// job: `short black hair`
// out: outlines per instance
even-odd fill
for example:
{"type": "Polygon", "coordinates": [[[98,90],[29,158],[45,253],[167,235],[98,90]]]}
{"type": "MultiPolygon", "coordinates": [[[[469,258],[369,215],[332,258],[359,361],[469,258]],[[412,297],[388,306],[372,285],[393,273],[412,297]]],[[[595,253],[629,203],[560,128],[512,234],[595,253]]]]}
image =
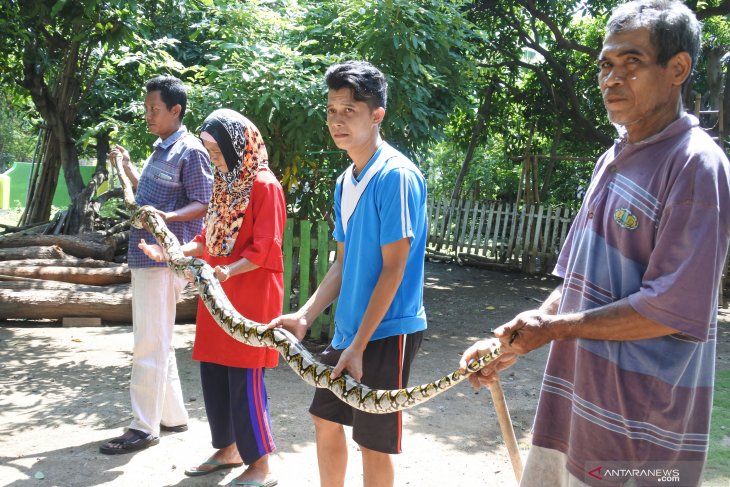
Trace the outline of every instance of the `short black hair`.
{"type": "Polygon", "coordinates": [[[680,52],[686,52],[691,56],[692,70],[696,68],[697,61],[700,52],[701,38],[701,25],[692,11],[684,4],[675,0],[635,0],[620,5],[615,8],[607,24],[606,35],[612,34],[643,27],[649,30],[651,40],[657,51],[657,62],[661,67],[666,67],[669,60],[680,52]]]}
{"type": "Polygon", "coordinates": [[[387,99],[387,82],[382,72],[370,63],[365,61],[347,61],[332,66],[326,71],[325,78],[328,88],[332,90],[338,90],[342,88],[348,88],[352,89],[354,99],[358,101],[364,101],[372,110],[381,107],[386,109],[387,99]]]}
{"type": "Polygon", "coordinates": [[[147,94],[154,91],[159,91],[161,98],[169,110],[176,105],[179,104],[181,107],[179,118],[182,121],[186,111],[187,100],[186,89],[181,80],[171,75],[158,75],[147,82],[145,86],[147,94]]]}

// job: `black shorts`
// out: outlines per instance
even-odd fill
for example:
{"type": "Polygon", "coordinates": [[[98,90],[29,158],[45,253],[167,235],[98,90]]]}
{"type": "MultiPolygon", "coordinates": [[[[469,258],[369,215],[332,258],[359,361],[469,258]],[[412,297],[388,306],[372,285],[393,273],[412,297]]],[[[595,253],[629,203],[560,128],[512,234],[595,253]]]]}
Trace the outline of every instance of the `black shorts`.
{"type": "MultiPolygon", "coordinates": [[[[329,390],[317,388],[309,412],[313,415],[329,421],[353,427],[353,441],[366,448],[383,453],[394,454],[401,452],[402,421],[402,413],[377,414],[367,413],[356,409],[342,401],[329,390]]],[[[399,389],[407,387],[411,364],[420,347],[423,336],[423,331],[405,335],[400,335],[370,342],[365,349],[362,366],[363,372],[362,383],[374,389],[399,389]]],[[[327,365],[336,365],[343,350],[334,349],[330,344],[322,353],[320,361],[327,365]]]]}

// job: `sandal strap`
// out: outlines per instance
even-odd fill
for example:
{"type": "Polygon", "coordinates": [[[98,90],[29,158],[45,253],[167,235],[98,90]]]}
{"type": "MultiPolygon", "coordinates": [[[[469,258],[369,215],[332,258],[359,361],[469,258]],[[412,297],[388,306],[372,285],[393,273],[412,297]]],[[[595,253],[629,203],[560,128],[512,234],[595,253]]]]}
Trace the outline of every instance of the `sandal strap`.
{"type": "Polygon", "coordinates": [[[130,428],[127,432],[131,432],[133,436],[128,436],[126,437],[123,435],[113,438],[106,443],[111,444],[132,444],[142,439],[145,439],[148,435],[142,431],[130,428]]]}
{"type": "Polygon", "coordinates": [[[152,433],[147,433],[143,431],[131,428],[129,428],[128,431],[133,433],[137,439],[138,440],[134,440],[137,441],[141,439],[145,439],[153,435],[150,434],[152,433]]]}

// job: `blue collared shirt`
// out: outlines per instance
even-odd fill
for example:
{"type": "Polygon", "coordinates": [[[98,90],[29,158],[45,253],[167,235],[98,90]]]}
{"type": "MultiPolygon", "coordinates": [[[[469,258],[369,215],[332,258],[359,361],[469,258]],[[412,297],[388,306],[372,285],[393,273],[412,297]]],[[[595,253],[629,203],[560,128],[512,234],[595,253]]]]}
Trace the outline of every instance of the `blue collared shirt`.
{"type": "MultiPolygon", "coordinates": [[[[150,205],[164,212],[174,211],[196,201],[207,205],[211,199],[213,179],[208,154],[198,138],[189,133],[182,125],[178,130],[164,140],[159,139],[153,144],[154,150],[146,162],[139,179],[135,200],[138,205],[150,205]]],[[[156,267],[165,267],[166,263],[157,263],[148,258],[138,247],[139,241],[144,238],[147,243],[154,243],[155,239],[148,231],[132,228],[130,234],[128,256],[128,264],[130,268],[156,267]]],[[[202,229],[202,218],[188,221],[167,222],[167,226],[177,237],[181,244],[191,241],[202,229]]]]}
{"type": "Polygon", "coordinates": [[[338,178],[335,191],[335,209],[336,223],[333,235],[336,241],[344,243],[344,256],[341,287],[335,319],[336,323],[332,346],[337,349],[347,348],[352,342],[359,328],[382,270],[382,247],[406,237],[410,240],[410,248],[402,280],[386,313],[370,339],[372,341],[402,334],[409,334],[427,329],[427,320],[423,304],[424,258],[427,235],[426,206],[426,183],[419,169],[406,157],[388,144],[384,143],[363,169],[359,179],[353,176],[351,166],[338,178]]]}

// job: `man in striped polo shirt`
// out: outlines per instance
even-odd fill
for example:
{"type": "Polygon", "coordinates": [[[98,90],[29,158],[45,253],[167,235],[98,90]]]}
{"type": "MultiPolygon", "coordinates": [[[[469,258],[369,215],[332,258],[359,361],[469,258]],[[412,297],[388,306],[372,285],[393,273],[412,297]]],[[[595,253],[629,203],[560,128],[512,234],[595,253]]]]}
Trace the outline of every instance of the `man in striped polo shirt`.
{"type": "MultiPolygon", "coordinates": [[[[129,236],[128,263],[132,276],[132,298],[134,342],[130,391],[133,419],[125,433],[102,444],[99,450],[105,454],[122,454],[144,449],[159,443],[159,430],[177,432],[186,431],[188,415],[185,409],[172,341],[177,302],[186,281],[174,275],[165,262],[156,262],[147,257],[138,246],[141,241],[154,242],[154,238],[147,230],[132,228],[129,236]]],[[[149,132],[159,137],[153,145],[154,149],[140,173],[132,163],[127,150],[117,145],[109,154],[109,160],[121,156],[123,169],[136,190],[135,199],[138,205],[151,205],[156,209],[182,245],[191,240],[200,232],[212,191],[212,175],[209,156],[199,139],[187,131],[183,123],[187,102],[185,87],[179,79],[171,76],[157,76],[146,83],[145,116],[149,132]]]]}
{"type": "MultiPolygon", "coordinates": [[[[282,316],[271,322],[271,326],[283,326],[301,339],[319,314],[339,295],[333,341],[322,354],[322,362],[334,366],[333,376],[338,376],[345,370],[358,381],[376,389],[398,389],[406,386],[411,363],[419,348],[426,325],[423,302],[424,262],[427,231],[426,218],[426,185],[422,174],[413,162],[380,138],[380,127],[385,113],[387,85],[383,74],[371,64],[360,61],[350,61],[330,67],[325,75],[328,87],[327,118],[329,131],[336,145],[346,151],[353,162],[337,180],[335,195],[337,258],[318,288],[306,304],[294,314],[282,316]]],[[[347,462],[347,449],[343,425],[353,426],[353,439],[360,447],[363,464],[363,484],[367,487],[388,487],[394,484],[394,470],[391,455],[401,452],[401,412],[382,415],[361,412],[341,401],[329,390],[317,388],[310,410],[315,425],[320,478],[322,487],[343,486],[347,462]]]]}
{"type": "MultiPolygon", "coordinates": [[[[698,125],[698,120],[683,111],[681,91],[695,65],[700,48],[700,25],[691,11],[680,2],[664,0],[639,0],[618,6],[609,20],[598,64],[598,80],[609,120],[617,126],[620,138],[598,161],[582,205],[563,248],[554,273],[565,281],[538,309],[522,313],[495,331],[508,352],[471,382],[487,384],[519,356],[550,342],[551,347],[535,420],[532,444],[522,480],[522,486],[645,485],[700,485],[707,453],[714,376],[719,284],[730,238],[730,190],[728,161],[722,151],[698,125]]],[[[462,366],[478,355],[487,345],[481,341],[465,352],[462,366]]]]}

